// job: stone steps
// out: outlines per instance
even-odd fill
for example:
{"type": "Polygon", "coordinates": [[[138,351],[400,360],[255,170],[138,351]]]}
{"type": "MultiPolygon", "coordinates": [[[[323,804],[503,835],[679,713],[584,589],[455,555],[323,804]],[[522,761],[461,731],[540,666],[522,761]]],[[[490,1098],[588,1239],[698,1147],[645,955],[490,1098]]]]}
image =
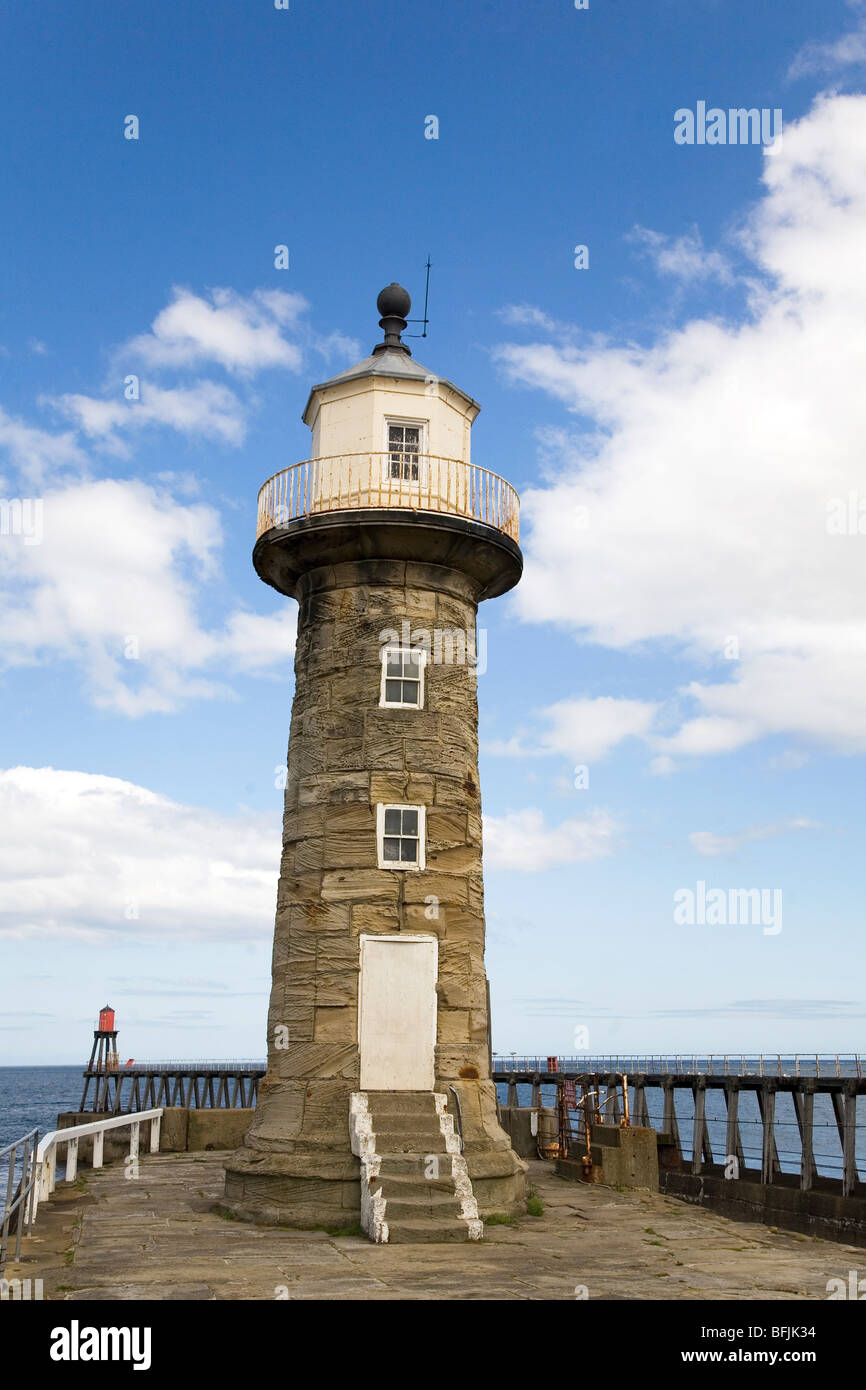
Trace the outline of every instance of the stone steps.
{"type": "Polygon", "coordinates": [[[450,1196],[446,1194],[416,1194],[404,1196],[393,1194],[383,1188],[387,1205],[387,1219],[390,1228],[395,1218],[420,1218],[432,1215],[441,1220],[455,1219],[461,1216],[461,1203],[452,1192],[450,1196]]]}
{"type": "Polygon", "coordinates": [[[471,1235],[468,1223],[458,1220],[440,1221],[436,1219],[402,1219],[388,1223],[388,1243],[430,1243],[463,1242],[479,1238],[471,1235]]]}
{"type": "Polygon", "coordinates": [[[374,1242],[405,1243],[463,1242],[480,1239],[483,1231],[467,1171],[454,1130],[454,1118],[447,1113],[445,1097],[432,1092],[357,1092],[351,1097],[350,1120],[352,1147],[361,1160],[362,1226],[374,1242]]]}
{"type": "Polygon", "coordinates": [[[412,1154],[416,1155],[437,1154],[445,1154],[447,1150],[445,1139],[438,1126],[434,1128],[426,1123],[422,1126],[410,1125],[399,1128],[390,1128],[394,1121],[389,1117],[388,1128],[376,1129],[377,1151],[391,1155],[412,1154]]]}

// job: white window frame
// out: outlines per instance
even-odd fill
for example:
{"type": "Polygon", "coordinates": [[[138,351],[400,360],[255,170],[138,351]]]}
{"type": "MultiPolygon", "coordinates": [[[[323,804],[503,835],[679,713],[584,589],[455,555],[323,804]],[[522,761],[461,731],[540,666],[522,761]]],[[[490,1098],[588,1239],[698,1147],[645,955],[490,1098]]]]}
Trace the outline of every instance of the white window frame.
{"type": "Polygon", "coordinates": [[[395,416],[386,416],[384,420],[384,441],[383,478],[385,483],[393,486],[398,483],[401,488],[420,488],[426,485],[427,463],[427,438],[429,421],[395,416]],[[419,429],[418,480],[406,479],[392,479],[390,474],[391,456],[389,429],[392,425],[419,429]]]}
{"type": "Polygon", "coordinates": [[[377,849],[378,867],[382,869],[410,871],[424,870],[426,866],[426,806],[413,805],[402,803],[377,803],[377,849]],[[392,810],[405,811],[414,811],[418,813],[418,863],[388,860],[384,860],[385,813],[392,810]]]}
{"type": "Polygon", "coordinates": [[[397,642],[382,648],[381,659],[380,708],[419,710],[424,709],[425,689],[425,675],[427,651],[422,647],[403,646],[397,642]],[[417,703],[407,703],[402,701],[388,701],[386,680],[396,678],[387,676],[388,656],[397,652],[402,655],[409,652],[417,657],[419,666],[419,698],[417,703]]]}

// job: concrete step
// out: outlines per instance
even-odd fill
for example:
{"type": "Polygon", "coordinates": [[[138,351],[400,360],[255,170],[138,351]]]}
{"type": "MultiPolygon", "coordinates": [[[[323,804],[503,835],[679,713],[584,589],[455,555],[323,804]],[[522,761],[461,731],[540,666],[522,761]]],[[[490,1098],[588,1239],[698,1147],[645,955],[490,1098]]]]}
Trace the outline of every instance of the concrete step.
{"type": "Polygon", "coordinates": [[[451,1168],[451,1155],[445,1153],[444,1149],[425,1149],[423,1153],[400,1151],[377,1151],[377,1156],[381,1159],[380,1175],[382,1179],[397,1176],[427,1180],[424,1175],[428,1166],[427,1155],[434,1152],[439,1159],[439,1168],[440,1178],[450,1178],[451,1168]]]}
{"type": "Polygon", "coordinates": [[[462,1220],[449,1219],[444,1221],[434,1217],[418,1218],[399,1218],[393,1221],[386,1217],[388,1223],[389,1243],[463,1243],[469,1240],[468,1224],[462,1220]]]}
{"type": "Polygon", "coordinates": [[[454,1196],[455,1190],[450,1164],[441,1163],[440,1168],[440,1176],[436,1178],[427,1178],[424,1174],[424,1169],[407,1174],[390,1172],[381,1172],[373,1181],[374,1189],[380,1187],[388,1201],[392,1198],[412,1197],[421,1191],[421,1186],[430,1192],[450,1198],[454,1196]]]}
{"type": "Polygon", "coordinates": [[[390,1226],[392,1220],[404,1218],[413,1219],[430,1217],[443,1222],[458,1220],[461,1215],[461,1203],[456,1197],[430,1193],[410,1196],[393,1196],[383,1189],[383,1194],[386,1199],[386,1220],[390,1226]]]}
{"type": "Polygon", "coordinates": [[[419,1115],[435,1117],[437,1113],[433,1094],[428,1092],[367,1092],[368,1111],[375,1117],[390,1115],[419,1115]]]}
{"type": "Polygon", "coordinates": [[[439,1129],[431,1126],[423,1129],[416,1125],[411,1127],[375,1130],[375,1149],[378,1154],[413,1154],[417,1155],[438,1154],[446,1152],[445,1140],[439,1129]]]}

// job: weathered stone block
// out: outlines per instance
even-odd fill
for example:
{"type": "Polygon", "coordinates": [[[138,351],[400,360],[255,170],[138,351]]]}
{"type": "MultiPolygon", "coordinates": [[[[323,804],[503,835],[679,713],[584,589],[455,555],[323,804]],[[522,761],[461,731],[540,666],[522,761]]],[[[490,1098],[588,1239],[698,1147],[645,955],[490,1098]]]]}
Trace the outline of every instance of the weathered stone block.
{"type": "Polygon", "coordinates": [[[299,786],[299,806],[323,803],[330,805],[354,802],[369,802],[370,773],[366,771],[354,772],[331,772],[303,778],[299,786]]]}
{"type": "Polygon", "coordinates": [[[363,744],[361,738],[331,739],[323,746],[324,769],[328,771],[351,770],[357,770],[365,767],[365,759],[363,755],[363,744]]]}
{"type": "Polygon", "coordinates": [[[431,776],[414,771],[409,774],[407,783],[406,794],[407,803],[429,806],[433,803],[435,783],[435,779],[431,776]]]}
{"type": "Polygon", "coordinates": [[[306,1078],[343,1077],[348,1080],[354,1079],[358,1069],[358,1053],[357,1042],[333,1041],[326,1040],[300,1044],[284,1052],[274,1054],[274,1065],[281,1080],[306,1078]]]}
{"type": "Polygon", "coordinates": [[[471,765],[467,759],[465,766],[461,765],[458,775],[451,776],[440,774],[436,776],[433,803],[438,807],[455,808],[463,811],[468,807],[477,807],[480,803],[477,784],[473,779],[471,787],[467,785],[466,778],[471,765]]]}
{"type": "Polygon", "coordinates": [[[322,1006],[316,1005],[314,1030],[315,1043],[336,1042],[357,1043],[357,1008],[352,1006],[322,1006]]]}
{"type": "Polygon", "coordinates": [[[344,868],[365,868],[375,861],[377,853],[375,830],[370,826],[362,833],[350,833],[344,832],[325,836],[322,864],[325,870],[344,868]]]}
{"type": "Polygon", "coordinates": [[[467,875],[479,864],[479,852],[476,847],[468,845],[462,845],[452,848],[442,849],[428,848],[428,861],[432,869],[444,874],[467,875]]]}
{"type": "Polygon", "coordinates": [[[442,1007],[438,1011],[438,1026],[437,1037],[440,1045],[469,1042],[469,1010],[442,1007]]]}
{"type": "Polygon", "coordinates": [[[467,815],[456,810],[446,810],[434,807],[427,811],[427,839],[428,851],[449,849],[456,846],[465,846],[467,841],[467,815]]]}
{"type": "Polygon", "coordinates": [[[354,933],[369,932],[387,932],[399,930],[400,916],[396,903],[359,903],[352,907],[352,925],[354,933]]]}
{"type": "Polygon", "coordinates": [[[372,804],[393,802],[414,804],[409,802],[408,785],[410,779],[406,771],[396,771],[386,773],[378,772],[372,773],[370,779],[370,800],[372,804]]]}
{"type": "MultiPolygon", "coordinates": [[[[429,896],[433,895],[438,898],[441,912],[443,904],[466,905],[468,886],[465,880],[456,875],[426,870],[409,872],[401,875],[404,884],[403,893],[405,903],[424,903],[429,896]]],[[[385,876],[389,871],[379,871],[385,876]]],[[[387,875],[396,878],[396,874],[387,875]]]]}
{"type": "Polygon", "coordinates": [[[320,973],[316,984],[315,999],[316,1007],[357,1006],[359,971],[355,968],[320,973]]]}
{"type": "MultiPolygon", "coordinates": [[[[351,902],[378,899],[385,901],[398,899],[399,889],[395,874],[385,870],[371,869],[330,870],[323,874],[321,885],[321,895],[324,901],[351,902]]],[[[406,874],[407,878],[417,878],[417,874],[406,874]]]]}

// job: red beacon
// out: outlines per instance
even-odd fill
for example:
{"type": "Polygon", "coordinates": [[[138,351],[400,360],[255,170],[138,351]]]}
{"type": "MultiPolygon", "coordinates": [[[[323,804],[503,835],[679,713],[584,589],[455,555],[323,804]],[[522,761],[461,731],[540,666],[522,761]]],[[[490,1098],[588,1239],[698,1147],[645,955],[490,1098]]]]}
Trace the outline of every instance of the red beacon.
{"type": "Polygon", "coordinates": [[[99,1032],[115,1032],[115,1013],[114,1009],[108,1006],[104,1006],[100,1011],[99,1016],[99,1032]]]}

